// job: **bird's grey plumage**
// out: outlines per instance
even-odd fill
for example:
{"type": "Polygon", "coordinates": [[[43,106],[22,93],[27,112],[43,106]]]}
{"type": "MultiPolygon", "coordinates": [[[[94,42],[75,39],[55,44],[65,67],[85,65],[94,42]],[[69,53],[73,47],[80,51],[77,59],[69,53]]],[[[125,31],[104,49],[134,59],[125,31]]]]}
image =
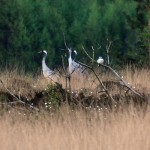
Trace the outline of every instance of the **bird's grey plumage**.
{"type": "Polygon", "coordinates": [[[47,77],[45,78],[50,77],[54,74],[54,71],[52,70],[47,66],[45,61],[47,56],[47,51],[45,50],[41,51],[44,53],[42,61],[42,69],[44,77],[47,77]]]}
{"type": "Polygon", "coordinates": [[[68,48],[69,52],[69,59],[68,57],[69,69],[68,67],[69,74],[72,74],[74,71],[79,73],[83,73],[83,72],[85,68],[76,62],[75,61],[75,57],[77,54],[76,50],[72,51],[71,48],[68,48]],[[74,58],[72,58],[72,56],[74,53],[74,58]]]}

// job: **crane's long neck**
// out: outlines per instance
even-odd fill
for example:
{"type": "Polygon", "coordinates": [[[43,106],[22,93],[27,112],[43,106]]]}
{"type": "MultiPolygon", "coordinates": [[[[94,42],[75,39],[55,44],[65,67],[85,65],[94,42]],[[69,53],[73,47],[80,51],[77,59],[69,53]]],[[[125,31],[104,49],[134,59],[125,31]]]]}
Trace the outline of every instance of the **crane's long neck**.
{"type": "Polygon", "coordinates": [[[74,62],[76,58],[76,54],[74,52],[72,57],[74,58],[72,58],[74,62]]]}
{"type": "Polygon", "coordinates": [[[47,67],[46,62],[45,62],[47,54],[46,56],[46,53],[43,57],[42,62],[42,68],[44,71],[47,67]]]}
{"type": "Polygon", "coordinates": [[[68,59],[69,65],[72,63],[71,52],[70,50],[69,53],[69,58],[68,59]]]}

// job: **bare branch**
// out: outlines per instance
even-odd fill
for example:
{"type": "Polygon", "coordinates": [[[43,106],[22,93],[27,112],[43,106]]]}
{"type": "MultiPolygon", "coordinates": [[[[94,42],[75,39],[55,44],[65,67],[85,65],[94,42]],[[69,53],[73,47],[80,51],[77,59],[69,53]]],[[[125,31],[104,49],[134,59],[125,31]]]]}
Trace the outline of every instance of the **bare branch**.
{"type": "Polygon", "coordinates": [[[110,47],[112,43],[112,42],[111,40],[107,46],[106,44],[106,52],[109,53],[110,47]]]}
{"type": "Polygon", "coordinates": [[[66,49],[68,49],[68,45],[67,47],[65,36],[63,31],[63,33],[64,41],[66,49]]]}
{"type": "Polygon", "coordinates": [[[84,47],[82,45],[82,49],[83,49],[85,53],[89,58],[92,62],[94,61],[92,57],[88,54],[84,47]]]}
{"type": "Polygon", "coordinates": [[[79,64],[83,66],[88,68],[93,72],[100,84],[103,88],[106,93],[115,104],[116,102],[115,101],[107,89],[104,85],[102,81],[101,81],[96,73],[93,68],[87,65],[80,62],[78,62],[79,64]]]}
{"type": "Polygon", "coordinates": [[[136,92],[132,87],[133,86],[129,86],[127,82],[122,78],[121,78],[117,72],[109,66],[103,64],[99,64],[102,66],[106,68],[107,68],[112,71],[117,78],[119,78],[119,80],[123,82],[124,85],[134,93],[142,98],[143,98],[140,93],[136,92]]]}
{"type": "MultiPolygon", "coordinates": [[[[119,78],[120,82],[121,80],[123,84],[134,93],[142,98],[143,98],[140,93],[136,92],[132,87],[133,86],[129,86],[125,80],[121,78],[117,72],[109,66],[103,64],[99,64],[99,66],[103,66],[103,67],[107,68],[112,71],[117,78],[119,78]]],[[[98,63],[94,60],[93,60],[92,56],[91,58],[90,56],[87,52],[83,46],[83,49],[85,53],[89,58],[92,62],[95,62],[98,63]]],[[[87,67],[93,71],[93,68],[86,65],[82,63],[79,63],[82,65],[86,67],[87,67]]],[[[109,48],[112,42],[110,42],[109,47],[107,48],[109,48]]],[[[94,71],[93,73],[95,74],[94,71]]]]}
{"type": "MultiPolygon", "coordinates": [[[[93,55],[92,60],[95,60],[94,59],[95,51],[93,46],[92,45],[93,55]]],[[[94,65],[94,62],[92,61],[92,65],[94,65]]]]}
{"type": "Polygon", "coordinates": [[[5,85],[1,79],[0,80],[0,81],[3,86],[8,92],[8,93],[14,97],[19,103],[24,104],[37,111],[39,111],[39,109],[31,105],[26,103],[12,93],[5,85]]]}
{"type": "Polygon", "coordinates": [[[106,50],[107,56],[107,60],[108,66],[110,64],[109,55],[110,47],[112,43],[112,41],[110,41],[108,45],[106,43],[106,50]]]}

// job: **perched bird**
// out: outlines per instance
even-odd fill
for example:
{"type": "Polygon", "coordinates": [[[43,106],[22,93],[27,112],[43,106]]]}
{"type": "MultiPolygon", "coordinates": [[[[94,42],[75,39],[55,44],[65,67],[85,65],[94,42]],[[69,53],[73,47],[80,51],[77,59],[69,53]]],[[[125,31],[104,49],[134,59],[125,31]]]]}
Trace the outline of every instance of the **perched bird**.
{"type": "Polygon", "coordinates": [[[104,59],[101,57],[99,57],[97,61],[98,64],[103,64],[104,63],[104,59]]]}
{"type": "Polygon", "coordinates": [[[45,50],[43,50],[38,53],[43,53],[42,65],[42,69],[44,77],[49,78],[47,77],[52,77],[54,75],[54,71],[52,70],[47,66],[45,61],[47,56],[47,51],[45,50]]]}

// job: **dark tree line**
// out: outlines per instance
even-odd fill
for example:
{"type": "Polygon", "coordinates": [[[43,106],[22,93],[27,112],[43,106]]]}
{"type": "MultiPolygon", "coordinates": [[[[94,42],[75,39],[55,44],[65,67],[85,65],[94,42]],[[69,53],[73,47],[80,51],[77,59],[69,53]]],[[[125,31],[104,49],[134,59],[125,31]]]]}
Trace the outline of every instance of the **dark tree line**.
{"type": "Polygon", "coordinates": [[[72,1],[68,0],[43,0],[45,1],[37,0],[0,0],[0,67],[3,68],[15,65],[24,67],[26,70],[33,71],[40,67],[41,61],[41,57],[36,53],[45,48],[48,52],[48,64],[52,67],[56,67],[61,65],[61,57],[64,53],[60,49],[65,48],[64,37],[65,36],[67,44],[78,51],[78,59],[82,61],[87,61],[83,53],[82,46],[84,46],[89,53],[92,52],[91,46],[94,46],[96,57],[100,55],[106,58],[106,45],[112,40],[112,45],[110,48],[110,63],[117,66],[121,66],[128,63],[132,63],[140,65],[148,62],[148,56],[150,56],[149,44],[150,34],[150,25],[148,25],[150,14],[149,1],[147,0],[140,1],[136,0],[76,0],[72,1]]]}

